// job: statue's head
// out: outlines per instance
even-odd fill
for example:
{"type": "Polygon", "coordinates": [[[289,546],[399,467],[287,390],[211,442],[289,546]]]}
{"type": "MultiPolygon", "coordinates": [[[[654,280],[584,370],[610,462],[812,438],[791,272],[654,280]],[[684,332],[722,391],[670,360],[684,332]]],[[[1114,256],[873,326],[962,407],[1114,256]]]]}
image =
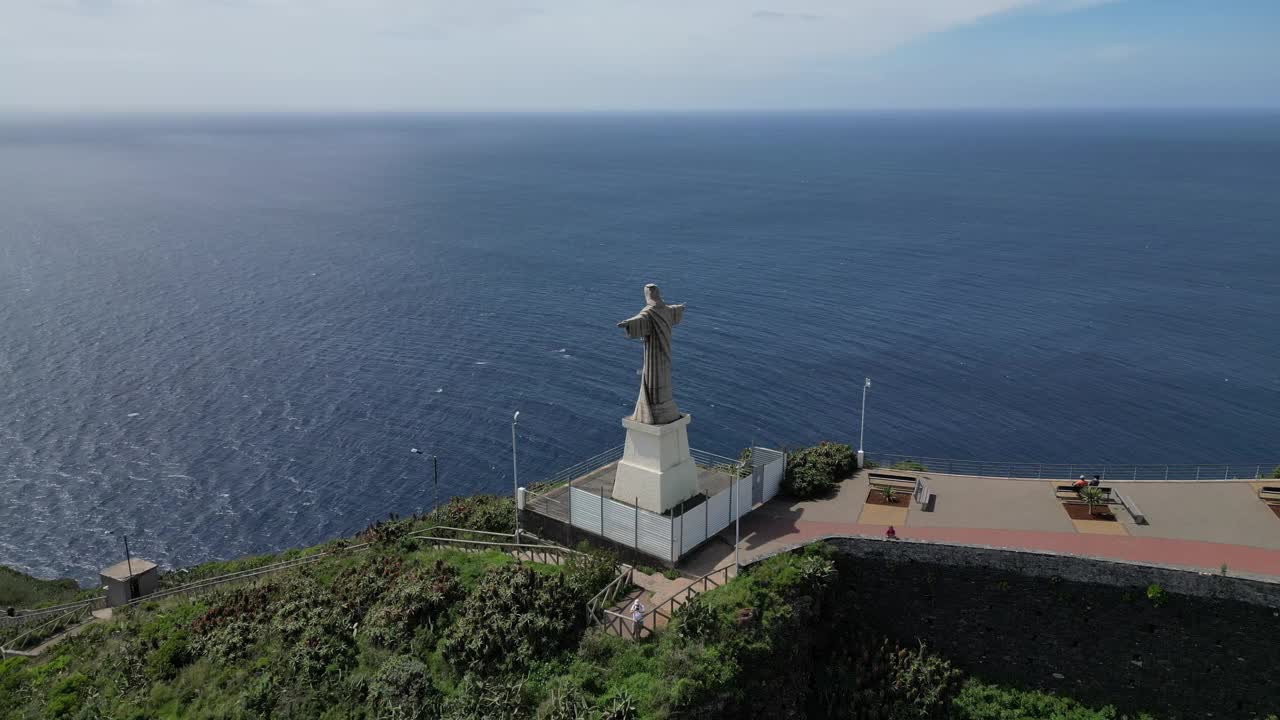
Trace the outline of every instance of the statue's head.
{"type": "Polygon", "coordinates": [[[659,305],[663,303],[658,286],[651,283],[644,286],[646,305],[659,305]]]}

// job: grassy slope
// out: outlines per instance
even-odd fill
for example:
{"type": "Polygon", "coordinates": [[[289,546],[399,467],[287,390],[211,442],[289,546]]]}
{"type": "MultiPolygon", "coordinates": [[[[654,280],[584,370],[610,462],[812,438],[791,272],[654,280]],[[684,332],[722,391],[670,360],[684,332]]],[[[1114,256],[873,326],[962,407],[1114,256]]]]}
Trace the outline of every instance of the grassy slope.
{"type": "MultiPolygon", "coordinates": [[[[637,643],[552,622],[545,599],[576,603],[586,591],[556,585],[563,568],[536,565],[533,580],[503,596],[515,562],[507,555],[421,548],[393,537],[376,551],[333,557],[271,581],[283,589],[269,597],[248,590],[147,604],[66,642],[37,662],[14,658],[0,663],[0,718],[427,718],[541,718],[800,717],[897,718],[904,702],[931,709],[908,717],[965,720],[1113,720],[1117,714],[1066,699],[960,679],[941,659],[911,655],[909,669],[886,663],[878,637],[823,637],[849,624],[831,616],[842,604],[822,600],[832,579],[821,548],[799,555],[781,556],[705,596],[655,640],[637,643]],[[457,587],[444,609],[379,636],[379,621],[404,622],[406,595],[395,588],[428,588],[394,581],[370,591],[388,562],[404,569],[401,578],[446,571],[457,587]],[[351,602],[352,591],[370,600],[356,624],[338,612],[351,602]],[[830,655],[834,646],[864,648],[860,657],[830,655]],[[494,658],[515,663],[510,673],[495,671],[494,658]]],[[[263,563],[262,557],[193,569],[192,576],[263,563]]],[[[451,525],[472,519],[446,515],[451,525]]],[[[492,516],[511,517],[500,507],[492,516]]]]}
{"type": "Polygon", "coordinates": [[[0,566],[0,607],[30,608],[74,600],[83,593],[74,580],[67,579],[51,580],[42,580],[4,566],[0,566]]]}

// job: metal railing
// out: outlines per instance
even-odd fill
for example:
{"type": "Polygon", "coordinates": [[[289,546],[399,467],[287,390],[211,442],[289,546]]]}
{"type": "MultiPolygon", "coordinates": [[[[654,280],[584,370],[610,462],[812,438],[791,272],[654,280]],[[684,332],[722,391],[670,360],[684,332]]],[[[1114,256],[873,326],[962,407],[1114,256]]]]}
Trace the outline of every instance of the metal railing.
{"type": "Polygon", "coordinates": [[[1267,479],[1275,465],[1270,463],[1195,464],[1058,463],[1044,463],[966,460],[891,453],[867,453],[867,459],[882,468],[889,468],[900,463],[918,463],[926,468],[923,472],[943,474],[1020,479],[1074,479],[1082,475],[1089,477],[1096,475],[1109,482],[1138,481],[1221,481],[1267,479]]]}
{"type": "Polygon", "coordinates": [[[632,585],[634,570],[632,566],[623,564],[619,573],[615,578],[588,601],[587,608],[588,622],[594,624],[606,624],[609,619],[607,613],[613,612],[606,609],[615,602],[632,585]]]}
{"type": "Polygon", "coordinates": [[[69,609],[27,630],[0,646],[0,659],[12,655],[33,656],[38,653],[29,652],[29,648],[35,648],[90,620],[96,604],[104,603],[105,598],[98,598],[69,609]]]}
{"type": "Polygon", "coordinates": [[[105,596],[99,595],[94,597],[57,605],[27,610],[16,609],[13,617],[0,615],[0,628],[18,626],[40,621],[45,618],[56,615],[85,606],[103,602],[105,596]]]}
{"type": "Polygon", "coordinates": [[[624,446],[619,445],[561,470],[551,476],[532,485],[538,488],[540,494],[556,487],[567,483],[593,470],[621,459],[624,452],[624,446]]]}
{"type": "Polygon", "coordinates": [[[733,565],[726,565],[695,579],[664,601],[645,613],[638,624],[631,618],[621,613],[607,609],[603,611],[605,617],[602,624],[608,631],[623,637],[631,637],[637,639],[652,636],[661,627],[670,622],[678,610],[698,595],[711,589],[728,583],[733,565]]]}

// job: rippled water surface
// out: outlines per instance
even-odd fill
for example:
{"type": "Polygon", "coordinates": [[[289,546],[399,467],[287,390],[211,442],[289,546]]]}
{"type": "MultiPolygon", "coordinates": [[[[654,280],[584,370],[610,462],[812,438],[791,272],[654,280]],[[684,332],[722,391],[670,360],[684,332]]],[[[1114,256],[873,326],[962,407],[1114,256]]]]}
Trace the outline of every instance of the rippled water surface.
{"type": "Polygon", "coordinates": [[[418,445],[441,454],[442,494],[510,490],[510,413],[521,409],[521,478],[526,482],[621,442],[620,418],[634,401],[641,353],[613,325],[639,308],[645,281],[689,308],[675,336],[675,390],[696,447],[729,454],[753,441],[777,446],[856,437],[862,376],[874,378],[865,438],[868,449],[1000,460],[1154,462],[1280,462],[1280,117],[1273,115],[881,115],[835,116],[534,116],[11,119],[0,122],[0,563],[84,579],[120,552],[108,530],[128,532],[135,553],[172,565],[310,543],[431,504],[428,465],[406,451],[418,445]]]}

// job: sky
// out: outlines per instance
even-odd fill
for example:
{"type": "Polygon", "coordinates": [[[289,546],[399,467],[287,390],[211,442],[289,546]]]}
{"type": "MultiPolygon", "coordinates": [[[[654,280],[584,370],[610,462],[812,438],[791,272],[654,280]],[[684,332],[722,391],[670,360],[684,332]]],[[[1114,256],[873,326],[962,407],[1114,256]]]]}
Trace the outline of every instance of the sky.
{"type": "Polygon", "coordinates": [[[748,110],[1101,108],[1280,108],[1280,0],[449,0],[0,0],[0,111],[68,112],[748,110]]]}

